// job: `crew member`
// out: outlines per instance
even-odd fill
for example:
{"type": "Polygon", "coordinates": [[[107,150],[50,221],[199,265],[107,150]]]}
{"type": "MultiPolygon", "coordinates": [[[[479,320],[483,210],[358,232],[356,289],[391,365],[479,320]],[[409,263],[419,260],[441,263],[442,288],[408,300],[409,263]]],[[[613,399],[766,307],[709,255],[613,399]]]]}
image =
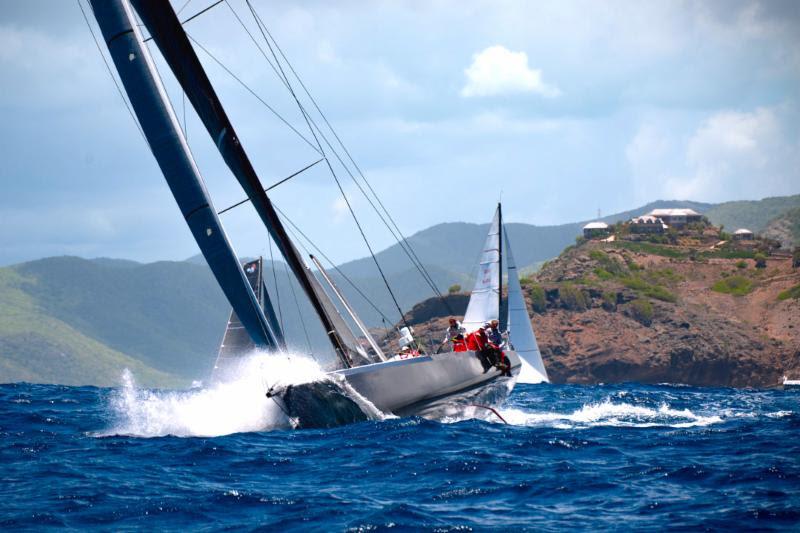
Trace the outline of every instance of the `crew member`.
{"type": "Polygon", "coordinates": [[[449,318],[449,326],[446,333],[446,336],[442,344],[443,345],[450,342],[452,351],[459,352],[467,351],[465,337],[466,329],[454,318],[449,318]]]}
{"type": "Polygon", "coordinates": [[[490,342],[499,348],[503,343],[503,338],[500,329],[498,320],[494,319],[489,322],[489,329],[487,330],[487,334],[490,342]]]}
{"type": "Polygon", "coordinates": [[[475,352],[479,359],[483,367],[485,374],[494,364],[492,357],[493,353],[491,349],[485,327],[480,327],[480,328],[466,336],[467,349],[475,352]]]}

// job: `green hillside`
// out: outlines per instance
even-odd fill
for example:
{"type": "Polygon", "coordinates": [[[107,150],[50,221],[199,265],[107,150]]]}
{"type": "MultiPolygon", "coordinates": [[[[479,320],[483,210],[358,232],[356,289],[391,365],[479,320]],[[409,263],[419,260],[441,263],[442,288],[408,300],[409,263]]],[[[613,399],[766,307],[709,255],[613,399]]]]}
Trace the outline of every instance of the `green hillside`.
{"type": "Polygon", "coordinates": [[[207,267],[179,262],[164,262],[131,265],[127,262],[91,261],[74,257],[54,257],[11,267],[25,278],[21,288],[47,315],[116,350],[134,357],[151,367],[167,373],[188,377],[195,377],[210,370],[218,343],[223,333],[229,309],[223,294],[207,267]]]}
{"type": "Polygon", "coordinates": [[[760,232],[765,229],[769,222],[791,209],[800,207],[800,194],[791,196],[767,198],[755,201],[738,201],[721,203],[710,208],[705,214],[714,225],[724,225],[726,229],[732,231],[739,228],[746,228],[756,232],[760,232]]]}
{"type": "Polygon", "coordinates": [[[23,288],[36,283],[36,279],[22,275],[9,268],[1,268],[0,273],[0,382],[24,381],[78,385],[112,385],[119,384],[122,371],[126,368],[130,369],[141,383],[152,386],[174,386],[180,384],[180,380],[166,373],[155,370],[133,357],[123,354],[84,334],[61,321],[48,315],[23,288]]]}
{"type": "Polygon", "coordinates": [[[780,241],[784,248],[789,249],[800,246],[800,207],[796,207],[771,220],[761,234],[767,237],[780,241]]]}

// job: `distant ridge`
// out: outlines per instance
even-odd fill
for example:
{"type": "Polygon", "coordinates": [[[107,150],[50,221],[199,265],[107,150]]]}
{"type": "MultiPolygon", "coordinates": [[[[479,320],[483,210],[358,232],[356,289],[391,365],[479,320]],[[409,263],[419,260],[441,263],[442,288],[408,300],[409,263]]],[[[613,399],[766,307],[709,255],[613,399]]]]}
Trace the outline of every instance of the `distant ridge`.
{"type": "MultiPolygon", "coordinates": [[[[143,385],[168,386],[208,377],[230,308],[200,255],[185,261],[166,261],[144,264],[135,261],[107,258],[53,257],[0,268],[0,382],[27,381],[110,385],[116,383],[123,368],[132,368],[143,385]]],[[[445,222],[423,230],[408,238],[442,292],[455,283],[468,291],[479,248],[487,230],[487,225],[445,222]]],[[[722,220],[728,229],[745,226],[758,232],[778,216],[800,207],[800,195],[749,202],[730,202],[717,205],[685,201],[656,201],[636,209],[602,217],[609,222],[626,219],[658,207],[689,207],[707,215],[715,224],[722,220]]],[[[530,268],[557,255],[568,245],[574,243],[584,221],[554,226],[535,226],[517,223],[507,224],[518,264],[530,268]]],[[[340,268],[387,315],[387,322],[335,272],[335,279],[370,327],[382,328],[394,324],[399,318],[370,258],[340,264],[340,268]]],[[[305,318],[314,351],[328,349],[321,329],[304,297],[295,303],[283,262],[276,262],[276,276],[269,268],[264,279],[273,291],[276,277],[280,291],[280,312],[298,350],[307,351],[300,315],[305,318]]],[[[397,244],[377,254],[405,312],[433,293],[403,253],[397,244]]],[[[790,227],[795,218],[782,222],[781,228],[790,227]]]]}

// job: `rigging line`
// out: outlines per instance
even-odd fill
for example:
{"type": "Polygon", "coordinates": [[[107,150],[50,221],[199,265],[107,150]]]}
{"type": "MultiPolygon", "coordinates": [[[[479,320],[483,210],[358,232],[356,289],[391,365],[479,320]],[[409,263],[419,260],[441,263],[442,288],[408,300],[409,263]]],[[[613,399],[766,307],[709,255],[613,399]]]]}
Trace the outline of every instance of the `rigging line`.
{"type": "MultiPolygon", "coordinates": [[[[405,249],[411,246],[402,234],[375,192],[347,151],[341,140],[313,99],[274,38],[259,17],[249,0],[245,0],[249,9],[278,67],[283,82],[294,98],[315,139],[320,143],[311,125],[312,123],[319,134],[325,141],[328,147],[334,154],[339,162],[346,171],[382,221],[428,285],[433,290],[434,294],[439,297],[451,314],[454,312],[419,259],[413,249],[405,249]],[[297,96],[271,44],[270,39],[281,55],[312,101],[331,131],[345,150],[356,168],[367,185],[400,235],[398,236],[386,220],[354,175],[327,138],[325,134],[316,122],[307,112],[297,96]],[[266,37],[268,33],[270,38],[266,37]]],[[[260,51],[264,54],[260,46],[256,43],[260,51]]],[[[266,58],[270,65],[275,69],[271,62],[266,58]]]]}
{"type": "Polygon", "coordinates": [[[322,112],[271,34],[250,2],[246,0],[247,5],[265,42],[273,57],[275,65],[267,56],[263,49],[239,16],[227,0],[226,4],[259,51],[281,81],[294,98],[312,134],[321,150],[319,140],[314,132],[315,128],[342,165],[387,228],[428,285],[442,301],[451,314],[454,312],[441,293],[430,275],[393,220],[373,189],[358,167],[354,164],[364,180],[400,235],[398,236],[358,182],[355,177],[319,126],[307,112],[297,96],[269,40],[274,43],[294,75],[299,81],[330,129],[347,153],[352,162],[352,157],[322,112]]]}
{"type": "Polygon", "coordinates": [[[77,0],[77,3],[99,53],[112,80],[128,112],[146,144],[149,144],[146,137],[127,100],[117,80],[114,76],[109,64],[104,55],[86,14],[80,0],[77,0]]]}
{"type": "Polygon", "coordinates": [[[386,316],[349,277],[300,229],[291,219],[276,206],[276,209],[284,221],[288,223],[291,227],[290,229],[298,242],[305,252],[310,255],[302,240],[296,238],[295,231],[307,241],[309,245],[316,251],[318,255],[324,259],[372,308],[376,312],[381,316],[384,323],[389,320],[386,316]]]}
{"type": "Polygon", "coordinates": [[[294,299],[295,305],[307,343],[308,349],[311,356],[316,360],[310,340],[310,339],[303,315],[300,308],[299,303],[294,286],[290,277],[288,268],[284,268],[285,274],[286,272],[287,281],[294,299]]]}
{"type": "Polygon", "coordinates": [[[252,89],[229,69],[218,59],[195,39],[191,35],[187,33],[188,38],[203,51],[241,85],[288,127],[303,140],[314,150],[321,155],[323,155],[318,148],[284,118],[272,107],[252,89]]]}
{"type": "MultiPolygon", "coordinates": [[[[264,189],[265,193],[293,178],[314,166],[323,160],[325,158],[320,158],[320,159],[312,163],[290,175],[284,178],[270,186],[264,189]]],[[[250,197],[247,198],[220,211],[216,214],[220,215],[249,201],[251,201],[250,197]]]]}
{"type": "Polygon", "coordinates": [[[336,157],[339,162],[351,178],[357,187],[395,239],[420,274],[428,285],[443,302],[452,315],[453,312],[448,303],[443,297],[436,286],[432,278],[424,268],[424,266],[414,261],[409,254],[408,250],[405,249],[402,242],[393,231],[370,198],[347,166],[336,151],[331,145],[326,135],[320,130],[318,125],[311,119],[319,134],[336,157]]]}
{"type": "Polygon", "coordinates": [[[234,16],[245,31],[253,42],[261,54],[273,70],[274,73],[278,76],[282,83],[286,86],[286,82],[280,75],[277,68],[275,66],[270,60],[265,53],[262,48],[249,29],[244,23],[235,10],[230,4],[227,0],[225,0],[228,7],[234,16]]]}
{"type": "MultiPolygon", "coordinates": [[[[180,23],[182,26],[189,22],[193,20],[223,2],[225,0],[218,0],[218,1],[208,6],[197,13],[191,16],[180,23]]],[[[147,42],[153,39],[151,35],[142,41],[147,42]]]]}
{"type": "MultiPolygon", "coordinates": [[[[328,140],[325,137],[318,125],[315,122],[313,128],[311,124],[313,121],[306,111],[293,89],[269,41],[264,33],[264,29],[261,24],[259,24],[260,19],[250,3],[249,0],[245,0],[250,10],[257,22],[260,31],[275,60],[277,67],[280,71],[279,77],[280,77],[294,98],[318,146],[320,151],[324,156],[324,150],[314,130],[315,126],[324,139],[326,143],[336,156],[339,161],[351,177],[368,200],[370,200],[358,183],[352,173],[328,140]]],[[[396,306],[401,318],[405,323],[405,319],[394,294],[384,274],[364,233],[359,222],[358,221],[345,195],[345,200],[354,219],[360,231],[370,253],[378,269],[390,295],[396,306]]],[[[226,0],[226,4],[231,10],[237,19],[254,42],[259,50],[275,71],[275,66],[271,63],[262,49],[255,40],[251,33],[246,27],[230,4],[226,0]]],[[[332,166],[326,158],[326,162],[340,190],[344,197],[344,192],[332,166]]],[[[432,284],[435,292],[441,296],[433,283],[423,274],[423,278],[430,284],[432,284]]],[[[374,206],[373,207],[379,215],[379,216],[383,221],[383,218],[374,206]]],[[[397,238],[393,233],[393,237],[397,238]]],[[[385,219],[383,224],[386,224],[385,219]]],[[[391,228],[389,226],[390,231],[391,233],[391,228]]],[[[445,302],[448,307],[447,302],[445,302]]]]}
{"type": "Polygon", "coordinates": [[[270,265],[273,275],[274,284],[275,284],[276,301],[278,308],[279,317],[281,328],[285,337],[285,333],[282,310],[280,303],[280,293],[277,281],[277,277],[276,270],[273,253],[272,240],[268,237],[270,256],[270,265]]]}
{"type": "MultiPolygon", "coordinates": [[[[325,157],[325,161],[336,183],[352,217],[357,226],[360,233],[380,274],[390,296],[400,316],[401,321],[408,326],[404,315],[383,271],[381,267],[358,219],[329,160],[325,157]]],[[[272,54],[281,73],[286,81],[288,88],[295,100],[320,150],[324,157],[325,153],[310,121],[310,118],[293,89],[273,49],[262,30],[262,34],[272,54]]],[[[248,0],[246,2],[255,17],[252,6],[248,0]]],[[[335,154],[340,161],[338,154],[335,154]]],[[[331,144],[326,141],[327,145],[331,144]]]]}
{"type": "Polygon", "coordinates": [[[186,91],[182,92],[182,102],[183,122],[184,136],[186,139],[188,144],[188,132],[186,124],[186,96],[185,92],[186,91]]]}
{"type": "Polygon", "coordinates": [[[186,0],[186,1],[183,5],[177,12],[177,14],[180,14],[188,5],[191,1],[192,0],[186,0]]]}
{"type": "Polygon", "coordinates": [[[210,10],[218,5],[225,0],[218,0],[218,1],[210,5],[181,22],[181,26],[189,22],[210,10]]]}
{"type": "Polygon", "coordinates": [[[404,325],[410,328],[401,309],[394,293],[391,288],[385,275],[364,232],[362,227],[358,220],[335,172],[329,161],[326,158],[326,162],[348,208],[352,216],[379,272],[397,310],[404,325]]]}
{"type": "MultiPolygon", "coordinates": [[[[380,264],[358,219],[334,169],[330,162],[326,156],[325,161],[331,174],[334,179],[341,194],[369,252],[376,266],[390,296],[400,316],[400,320],[408,327],[405,317],[403,312],[380,264]]],[[[287,82],[289,89],[297,104],[314,138],[324,156],[325,152],[315,132],[309,117],[290,84],[271,46],[267,42],[280,70],[287,82]]],[[[339,159],[338,153],[334,155],[339,159]]],[[[249,6],[249,0],[246,0],[249,6]]],[[[326,144],[330,145],[326,140],[326,144]]]]}
{"type": "MultiPolygon", "coordinates": [[[[412,262],[416,261],[424,272],[423,278],[427,277],[432,283],[432,278],[417,255],[412,245],[404,235],[360,168],[343,142],[321,109],[301,78],[292,65],[260,16],[250,2],[246,0],[247,4],[251,11],[263,35],[265,30],[293,74],[335,138],[373,195],[391,223],[400,235],[401,240],[392,232],[399,244],[405,243],[408,248],[406,252],[412,262]]],[[[433,282],[432,287],[434,291],[442,300],[452,314],[453,310],[433,282]]]]}

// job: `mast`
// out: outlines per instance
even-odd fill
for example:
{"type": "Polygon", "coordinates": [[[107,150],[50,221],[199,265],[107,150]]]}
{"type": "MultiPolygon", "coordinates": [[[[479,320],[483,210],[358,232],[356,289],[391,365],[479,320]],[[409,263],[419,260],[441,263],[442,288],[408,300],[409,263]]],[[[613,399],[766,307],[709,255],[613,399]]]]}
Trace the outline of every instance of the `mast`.
{"type": "Polygon", "coordinates": [[[331,289],[367,340],[378,358],[382,361],[386,361],[387,359],[375,340],[368,330],[366,326],[352,308],[332,279],[314,255],[310,255],[310,258],[318,269],[322,277],[328,284],[331,289]]]}
{"type": "Polygon", "coordinates": [[[498,313],[499,329],[503,331],[503,323],[502,325],[503,317],[503,298],[502,294],[503,278],[503,240],[504,228],[502,216],[502,210],[501,203],[498,201],[497,208],[497,212],[499,228],[498,245],[498,313]]]}
{"type": "Polygon", "coordinates": [[[214,207],[156,70],[155,65],[145,45],[127,0],[92,0],[93,11],[115,65],[152,152],[183,215],[206,261],[245,329],[258,347],[278,349],[276,337],[269,325],[219,220],[214,207]]]}
{"type": "Polygon", "coordinates": [[[335,328],[334,323],[316,294],[305,265],[299,253],[291,241],[286,230],[265,191],[223,107],[170,3],[162,0],[131,0],[134,6],[207,130],[227,165],[241,185],[306,294],[319,317],[338,356],[345,366],[350,366],[346,345],[335,328]]]}

